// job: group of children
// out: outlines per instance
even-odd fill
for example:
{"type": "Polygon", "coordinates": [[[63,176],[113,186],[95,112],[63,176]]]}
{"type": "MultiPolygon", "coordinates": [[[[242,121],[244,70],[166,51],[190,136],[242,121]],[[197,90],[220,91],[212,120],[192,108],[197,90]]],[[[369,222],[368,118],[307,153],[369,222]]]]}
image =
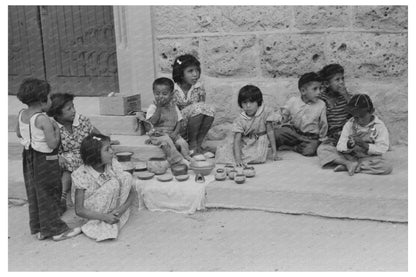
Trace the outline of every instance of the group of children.
{"type": "MultiPolygon", "coordinates": [[[[29,107],[19,112],[16,132],[23,147],[23,167],[25,184],[29,203],[30,231],[39,239],[51,238],[57,241],[73,237],[83,232],[89,237],[98,241],[116,238],[120,229],[129,218],[129,210],[136,193],[133,179],[129,173],[123,171],[121,166],[114,157],[110,138],[100,133],[91,123],[88,118],[76,112],[73,101],[75,96],[65,93],[50,94],[50,85],[45,81],[27,78],[20,87],[16,97],[29,107]],[[82,227],[70,229],[60,218],[66,207],[68,193],[75,199],[75,213],[87,221],[82,227]]],[[[241,88],[238,95],[238,104],[242,111],[232,124],[233,140],[218,147],[215,156],[217,163],[233,163],[239,166],[266,161],[270,144],[273,160],[280,160],[278,153],[279,147],[286,146],[305,156],[318,155],[321,166],[336,165],[334,171],[347,171],[351,175],[357,172],[373,174],[389,174],[393,168],[381,157],[389,148],[388,132],[382,121],[375,115],[371,99],[365,94],[350,95],[345,88],[343,68],[336,63],[324,67],[319,73],[312,72],[302,75],[298,82],[300,97],[291,97],[283,107],[276,109],[265,104],[261,90],[252,84],[241,88]]],[[[161,147],[170,163],[188,163],[197,154],[207,154],[202,143],[214,120],[215,111],[213,107],[205,103],[206,95],[204,87],[200,81],[201,69],[199,61],[193,55],[183,55],[176,58],[173,65],[172,80],[164,77],[156,79],[153,84],[154,101],[149,107],[146,114],[139,112],[136,117],[145,124],[149,137],[147,142],[161,147]]]]}

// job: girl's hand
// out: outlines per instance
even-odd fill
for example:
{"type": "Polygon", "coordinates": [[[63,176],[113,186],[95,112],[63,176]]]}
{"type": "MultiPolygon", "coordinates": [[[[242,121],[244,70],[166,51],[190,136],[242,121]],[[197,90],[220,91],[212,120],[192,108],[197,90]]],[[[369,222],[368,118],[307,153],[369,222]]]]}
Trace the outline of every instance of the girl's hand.
{"type": "Polygon", "coordinates": [[[113,214],[111,213],[107,214],[105,214],[104,217],[103,221],[105,221],[105,222],[110,224],[114,224],[119,222],[119,218],[113,214]]]}
{"type": "Polygon", "coordinates": [[[58,155],[58,161],[61,168],[63,168],[66,163],[67,163],[67,161],[62,155],[58,155]]]}

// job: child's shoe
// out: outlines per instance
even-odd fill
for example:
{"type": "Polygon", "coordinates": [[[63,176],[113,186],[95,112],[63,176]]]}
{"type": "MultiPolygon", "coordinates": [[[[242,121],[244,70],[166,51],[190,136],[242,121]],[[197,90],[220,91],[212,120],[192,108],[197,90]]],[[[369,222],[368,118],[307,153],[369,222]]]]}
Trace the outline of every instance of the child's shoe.
{"type": "Polygon", "coordinates": [[[52,239],[55,241],[60,241],[75,237],[81,233],[81,228],[79,227],[75,227],[77,228],[70,229],[58,235],[53,236],[52,239]]]}

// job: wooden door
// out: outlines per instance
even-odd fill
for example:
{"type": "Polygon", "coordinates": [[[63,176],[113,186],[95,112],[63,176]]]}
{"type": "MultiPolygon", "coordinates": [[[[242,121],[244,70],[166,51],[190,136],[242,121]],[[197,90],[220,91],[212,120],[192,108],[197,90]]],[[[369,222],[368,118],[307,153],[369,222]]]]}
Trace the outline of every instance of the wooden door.
{"type": "MultiPolygon", "coordinates": [[[[26,41],[33,37],[33,44],[37,42],[41,46],[32,50],[26,55],[30,56],[30,61],[36,60],[35,67],[31,70],[20,67],[16,69],[15,62],[9,59],[9,72],[14,74],[41,78],[45,78],[51,85],[54,92],[69,92],[75,95],[90,96],[105,95],[113,91],[118,91],[118,83],[116,49],[112,6],[37,6],[29,7],[21,7],[28,9],[37,20],[31,20],[30,30],[37,28],[37,32],[28,30],[26,36],[22,36],[22,40],[26,41]],[[36,53],[41,59],[31,53],[40,48],[40,54],[36,53]]],[[[11,19],[10,13],[16,13],[19,7],[9,9],[9,34],[11,34],[14,42],[18,24],[11,19]]],[[[27,12],[22,15],[20,11],[21,20],[28,20],[27,12]]],[[[9,35],[9,52],[10,50],[11,40],[9,35]]],[[[13,87],[20,85],[13,81],[13,87]]],[[[9,87],[9,94],[15,91],[9,87]]]]}
{"type": "Polygon", "coordinates": [[[43,55],[43,51],[41,31],[41,27],[39,23],[39,15],[37,6],[9,6],[8,11],[8,68],[9,94],[16,94],[19,86],[23,79],[30,77],[45,79],[45,72],[43,55]]]}

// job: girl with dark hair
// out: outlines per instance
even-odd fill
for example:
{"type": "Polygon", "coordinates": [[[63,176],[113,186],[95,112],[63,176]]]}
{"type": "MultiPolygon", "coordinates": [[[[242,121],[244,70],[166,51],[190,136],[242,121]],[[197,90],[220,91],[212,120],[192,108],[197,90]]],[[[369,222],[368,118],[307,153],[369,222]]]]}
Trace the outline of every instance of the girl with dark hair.
{"type": "Polygon", "coordinates": [[[37,239],[42,240],[49,237],[56,241],[73,237],[77,235],[81,232],[80,228],[70,229],[65,222],[60,219],[60,215],[64,212],[59,208],[59,200],[61,187],[60,170],[58,159],[58,147],[60,140],[59,129],[55,122],[47,117],[45,112],[49,110],[51,103],[49,95],[50,91],[50,86],[46,81],[37,79],[25,79],[21,85],[17,94],[18,99],[29,107],[20,111],[18,117],[18,123],[16,127],[16,132],[24,148],[22,157],[24,178],[29,206],[30,229],[37,239]]]}
{"type": "MultiPolygon", "coordinates": [[[[238,166],[245,166],[250,163],[263,163],[266,161],[269,141],[275,142],[275,138],[272,123],[280,120],[280,113],[275,113],[264,106],[262,93],[258,87],[251,85],[247,85],[240,89],[238,97],[238,104],[242,111],[239,117],[233,123],[232,131],[234,134],[234,140],[224,144],[217,149],[216,154],[216,163],[232,163],[238,166]]],[[[279,160],[276,147],[274,143],[272,143],[273,160],[279,160]]]]}
{"type": "Polygon", "coordinates": [[[81,143],[80,153],[84,164],[72,173],[72,179],[75,190],[75,211],[77,215],[88,220],[81,228],[83,233],[87,236],[97,241],[117,238],[120,230],[128,220],[130,211],[130,207],[134,200],[137,196],[131,174],[123,170],[120,164],[113,156],[113,151],[110,144],[110,138],[103,135],[93,134],[87,136],[81,143]]]}
{"type": "MultiPolygon", "coordinates": [[[[48,115],[54,118],[59,128],[61,140],[61,144],[59,148],[59,158],[60,164],[63,170],[62,175],[62,185],[61,206],[65,211],[67,200],[67,194],[69,194],[71,189],[71,173],[77,169],[82,164],[82,160],[80,154],[80,146],[84,138],[90,134],[100,134],[100,132],[93,126],[88,118],[76,112],[73,101],[75,97],[71,94],[67,93],[56,93],[51,96],[52,103],[48,113],[48,115]]],[[[68,197],[68,203],[72,205],[71,197],[68,197]]]]}
{"type": "Polygon", "coordinates": [[[205,103],[206,99],[206,93],[202,84],[199,80],[201,75],[201,71],[200,62],[193,56],[189,54],[177,57],[174,62],[173,67],[172,77],[175,83],[174,92],[174,101],[181,111],[184,119],[182,125],[183,126],[181,134],[188,141],[190,150],[192,154],[202,154],[202,143],[210,128],[214,120],[215,111],[213,107],[205,103]]]}

